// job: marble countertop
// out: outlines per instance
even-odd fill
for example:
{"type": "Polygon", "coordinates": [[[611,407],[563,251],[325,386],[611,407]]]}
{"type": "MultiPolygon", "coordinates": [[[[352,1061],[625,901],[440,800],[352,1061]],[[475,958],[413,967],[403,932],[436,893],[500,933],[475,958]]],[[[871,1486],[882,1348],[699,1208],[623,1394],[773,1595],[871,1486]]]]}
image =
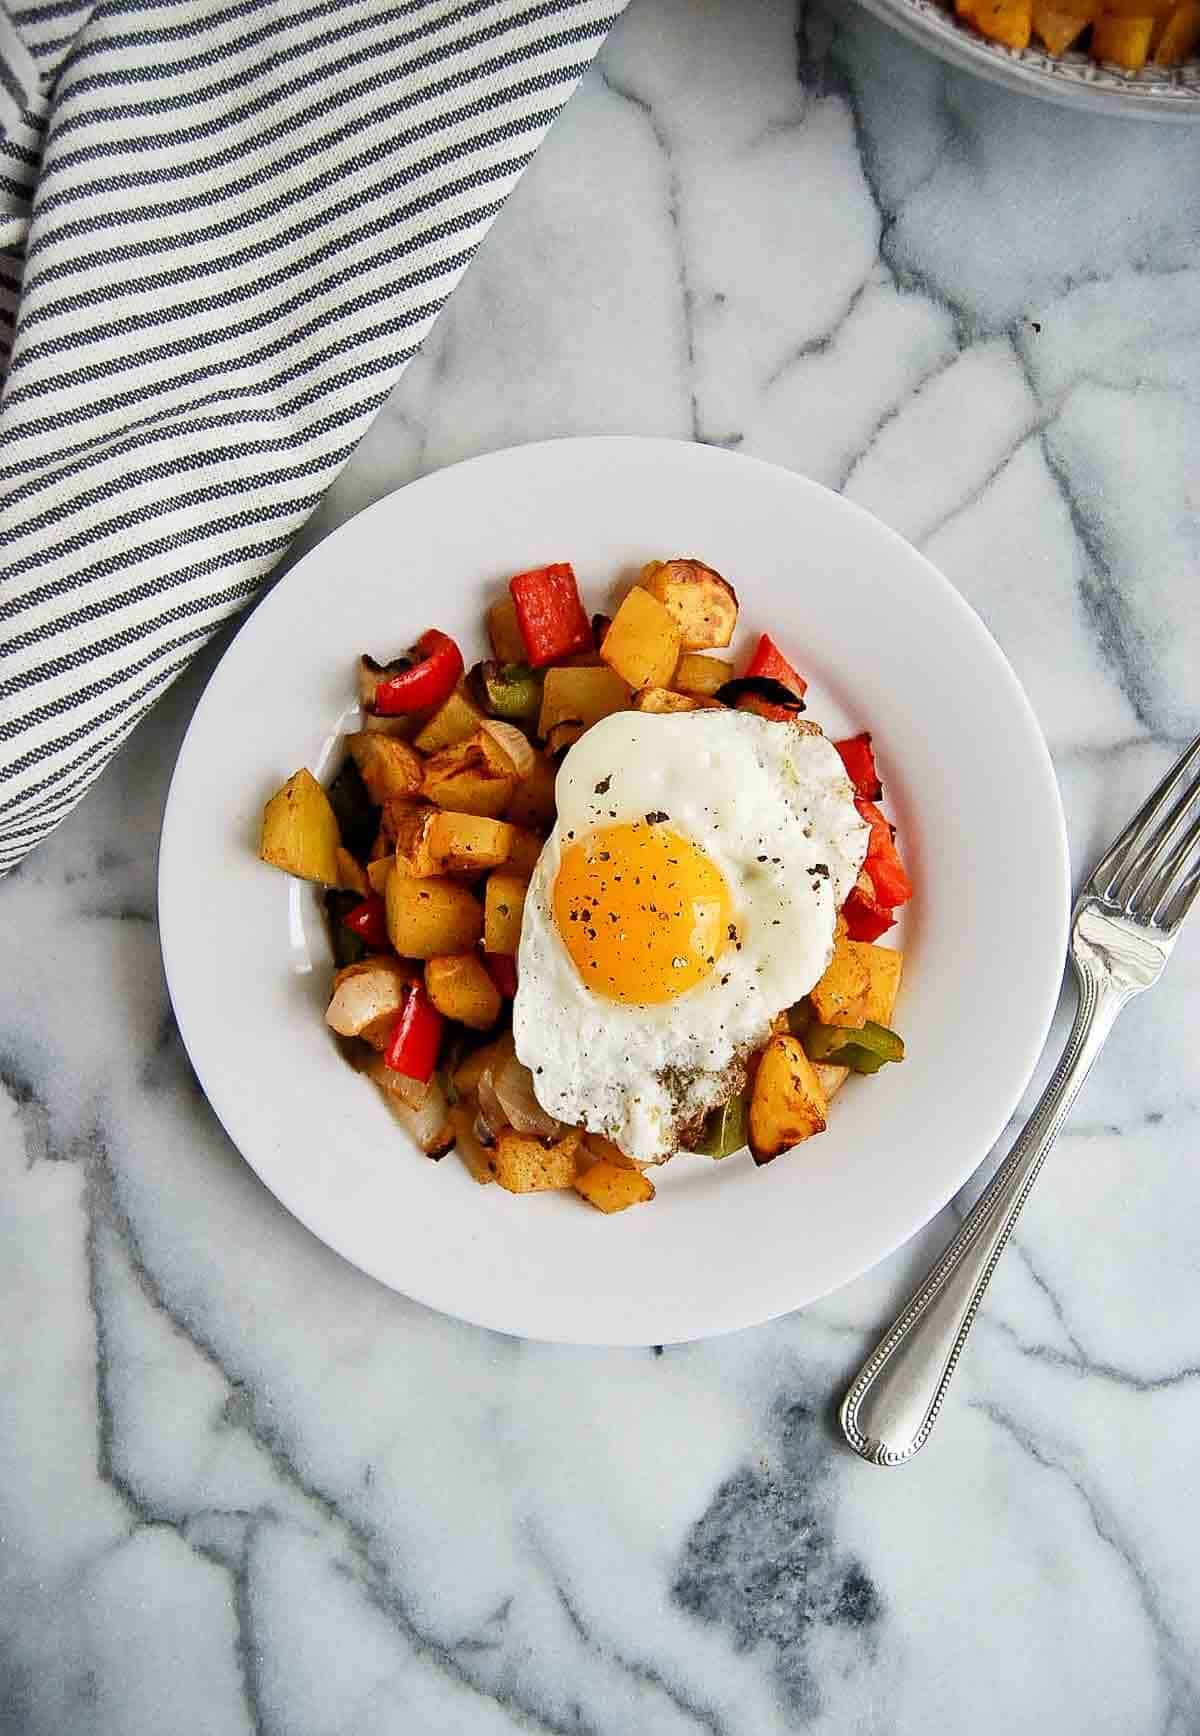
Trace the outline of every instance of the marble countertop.
{"type": "MultiPolygon", "coordinates": [[[[952,1223],[956,1206],[880,1269],[804,1313],[717,1342],[657,1352],[570,1350],[509,1341],[429,1313],[358,1275],[283,1214],[227,1142],[196,1087],[171,1022],[154,929],[156,849],[167,778],[212,654],[153,712],[76,814],[5,884],[0,1053],[0,1729],[15,1736],[445,1736],[975,1732],[1183,1736],[1200,1730],[1200,1053],[1195,1038],[1200,936],[1184,941],[1160,989],[1125,1015],[1001,1266],[935,1441],[905,1470],[881,1474],[837,1445],[834,1398],[952,1223]]],[[[1051,743],[1079,866],[1133,806],[1200,718],[1200,134],[1041,107],[944,70],[846,3],[818,9],[778,0],[635,0],[435,330],[303,540],[309,544],[380,493],[463,456],[540,436],[617,431],[692,437],[768,457],[844,490],[924,548],[981,611],[1022,676],[1051,743]]]]}

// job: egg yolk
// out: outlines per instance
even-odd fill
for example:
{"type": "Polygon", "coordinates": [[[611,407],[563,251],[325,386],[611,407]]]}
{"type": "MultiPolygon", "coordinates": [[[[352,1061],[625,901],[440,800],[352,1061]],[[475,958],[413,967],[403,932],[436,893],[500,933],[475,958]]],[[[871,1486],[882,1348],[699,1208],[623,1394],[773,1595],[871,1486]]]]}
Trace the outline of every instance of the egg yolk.
{"type": "Polygon", "coordinates": [[[712,972],[722,952],[737,936],[728,885],[710,858],[687,839],[663,824],[637,822],[599,829],[564,850],[553,894],[555,920],[565,946],[585,982],[596,993],[624,1003],[653,1004],[669,1001],[693,988],[712,972]]]}

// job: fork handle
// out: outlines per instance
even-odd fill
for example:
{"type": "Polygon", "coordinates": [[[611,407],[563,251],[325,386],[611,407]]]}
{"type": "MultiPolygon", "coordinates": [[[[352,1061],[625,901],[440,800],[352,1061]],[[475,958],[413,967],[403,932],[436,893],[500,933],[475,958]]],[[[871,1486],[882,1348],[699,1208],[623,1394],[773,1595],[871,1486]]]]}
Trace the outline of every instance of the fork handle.
{"type": "Polygon", "coordinates": [[[1120,1011],[1131,996],[1074,957],[1080,997],[1069,1040],[1051,1080],[1019,1138],[933,1269],[862,1367],[843,1400],[839,1416],[848,1442],[862,1457],[879,1466],[897,1466],[914,1456],[929,1438],[988,1283],[1042,1165],[1120,1011]]]}

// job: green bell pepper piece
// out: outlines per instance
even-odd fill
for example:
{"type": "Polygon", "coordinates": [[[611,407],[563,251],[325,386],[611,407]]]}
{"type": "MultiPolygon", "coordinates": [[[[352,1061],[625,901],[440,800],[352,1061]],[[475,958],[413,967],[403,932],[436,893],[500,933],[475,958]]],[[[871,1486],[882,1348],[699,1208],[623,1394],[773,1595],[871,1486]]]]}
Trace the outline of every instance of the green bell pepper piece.
{"type": "Polygon", "coordinates": [[[359,962],[368,956],[368,947],[362,938],[344,924],[343,918],[363,900],[358,893],[330,889],[325,895],[324,902],[335,965],[338,970],[359,962]]]}
{"type": "Polygon", "coordinates": [[[480,683],[486,705],[494,717],[516,722],[533,722],[540,712],[542,696],[542,674],[523,663],[504,664],[488,660],[480,666],[480,683]]]}
{"type": "Polygon", "coordinates": [[[902,1040],[894,1031],[869,1021],[861,1028],[846,1028],[812,1024],[801,1033],[801,1041],[810,1060],[845,1066],[856,1072],[870,1074],[877,1072],[884,1064],[903,1061],[905,1052],[902,1040]]]}
{"type": "Polygon", "coordinates": [[[703,1133],[696,1149],[699,1153],[717,1159],[723,1158],[739,1150],[748,1143],[749,1101],[743,1094],[732,1098],[707,1116],[703,1133]]]}

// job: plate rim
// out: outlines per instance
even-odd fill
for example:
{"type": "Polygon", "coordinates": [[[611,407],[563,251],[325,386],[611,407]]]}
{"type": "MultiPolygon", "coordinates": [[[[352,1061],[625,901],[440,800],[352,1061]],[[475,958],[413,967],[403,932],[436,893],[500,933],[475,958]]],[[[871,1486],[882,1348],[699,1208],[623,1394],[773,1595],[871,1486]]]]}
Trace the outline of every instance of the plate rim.
{"type": "Polygon", "coordinates": [[[185,732],[170,779],[161,832],[157,879],[160,951],[171,1004],[180,1037],[208,1103],[238,1153],[280,1205],[324,1245],[387,1288],[422,1305],[488,1330],[537,1341],[608,1347],[693,1342],[758,1325],[810,1305],[865,1274],[924,1228],[962,1187],[995,1146],[1021,1100],[1043,1052],[1057,1006],[1066,965],[1071,889],[1066,819],[1053,762],[1033,705],[1003,650],[973,606],[930,559],[872,512],[811,478],[774,462],[685,439],[655,436],[608,434],[558,437],[506,446],[447,465],[394,488],[341,523],[297,561],[248,612],[210,675],[185,732]],[[941,604],[956,613],[990,660],[1023,719],[1055,824],[1046,842],[1047,884],[1056,883],[1054,969],[1047,968],[1022,1052],[1020,1086],[993,1127],[981,1132],[960,1165],[948,1195],[940,1185],[923,1193],[916,1219],[896,1233],[878,1237],[835,1284],[806,1294],[798,1283],[796,1297],[778,1306],[739,1308],[734,1298],[717,1318],[701,1320],[687,1330],[657,1334],[628,1330],[596,1336],[572,1330],[533,1330],[513,1318],[513,1310],[494,1313],[432,1293],[423,1285],[404,1285],[350,1248],[348,1239],[284,1196],[270,1172],[244,1147],[235,1130],[232,1100],[196,1057],[189,1033],[189,1016],[181,1003],[170,889],[176,852],[183,840],[179,818],[199,721],[232,648],[253,623],[272,618],[294,575],[325,559],[344,531],[372,514],[386,515],[398,495],[433,484],[446,487],[446,477],[511,462],[515,455],[536,462],[538,453],[573,448],[581,453],[635,447],[646,462],[656,452],[689,455],[688,461],[762,470],[789,486],[828,498],[835,508],[859,519],[918,563],[941,604]]]}

